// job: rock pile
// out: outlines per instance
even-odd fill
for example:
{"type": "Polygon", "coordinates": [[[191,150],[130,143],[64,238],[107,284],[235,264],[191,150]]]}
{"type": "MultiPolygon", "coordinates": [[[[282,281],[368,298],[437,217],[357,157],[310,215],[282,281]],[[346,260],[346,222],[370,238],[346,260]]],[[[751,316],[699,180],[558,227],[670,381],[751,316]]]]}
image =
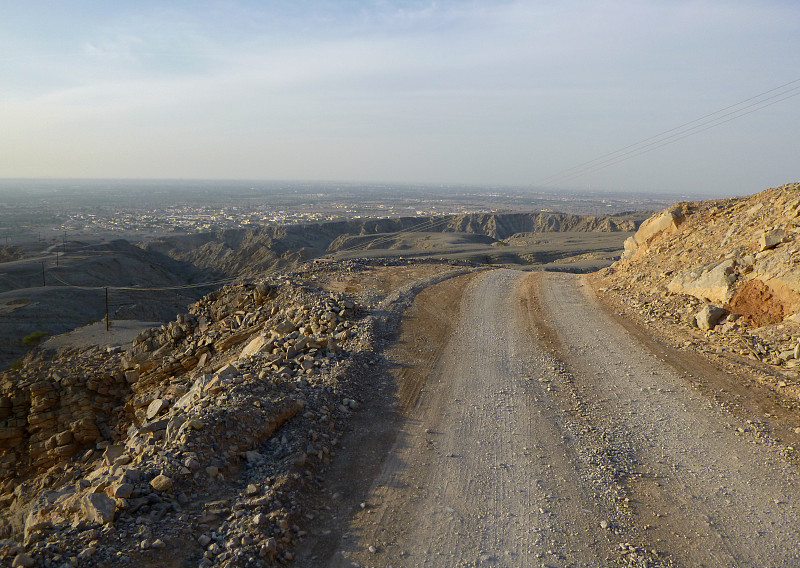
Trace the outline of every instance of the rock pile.
{"type": "Polygon", "coordinates": [[[314,288],[295,277],[284,276],[273,280],[231,285],[212,293],[169,324],[142,333],[128,350],[70,349],[56,355],[39,351],[28,357],[22,367],[0,375],[0,537],[15,539],[0,542],[0,558],[16,566],[120,566],[165,565],[172,561],[203,566],[268,566],[292,560],[292,548],[304,535],[298,526],[303,490],[318,484],[318,474],[335,453],[344,420],[358,407],[355,377],[363,376],[373,358],[375,318],[351,297],[314,288]]]}
{"type": "Polygon", "coordinates": [[[705,349],[742,355],[769,364],[783,374],[781,389],[799,383],[800,305],[800,184],[789,184],[747,197],[679,204],[647,220],[629,241],[622,259],[601,273],[601,290],[614,295],[650,324],[674,324],[690,335],[689,343],[705,349]]]}

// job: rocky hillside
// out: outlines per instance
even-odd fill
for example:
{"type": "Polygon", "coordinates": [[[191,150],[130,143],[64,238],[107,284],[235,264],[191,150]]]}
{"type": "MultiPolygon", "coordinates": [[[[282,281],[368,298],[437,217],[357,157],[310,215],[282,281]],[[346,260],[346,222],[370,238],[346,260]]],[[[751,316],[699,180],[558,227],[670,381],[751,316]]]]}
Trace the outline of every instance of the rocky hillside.
{"type": "Polygon", "coordinates": [[[349,247],[355,237],[392,235],[398,232],[424,230],[430,232],[459,233],[484,236],[494,241],[501,241],[519,233],[565,232],[622,232],[635,230],[642,219],[642,215],[584,216],[542,212],[538,213],[481,214],[458,215],[443,217],[410,217],[391,219],[370,219],[303,225],[273,226],[256,229],[229,230],[218,232],[161,239],[147,244],[146,248],[192,264],[197,267],[221,271],[229,275],[256,275],[295,267],[298,263],[349,247]]]}
{"type": "Polygon", "coordinates": [[[348,294],[323,289],[316,283],[328,279],[349,279],[372,268],[363,262],[348,262],[333,266],[307,266],[303,278],[296,274],[228,286],[206,296],[168,324],[141,333],[127,349],[68,348],[56,353],[40,350],[28,355],[21,368],[0,373],[0,540],[0,561],[12,566],[275,566],[291,561],[294,548],[303,538],[302,523],[317,514],[312,496],[320,474],[336,451],[342,430],[363,399],[384,387],[375,344],[423,286],[470,269],[449,264],[425,263],[427,276],[389,291],[348,294]]]}
{"type": "Polygon", "coordinates": [[[28,348],[21,340],[32,333],[41,331],[49,335],[63,333],[91,321],[97,321],[105,316],[105,297],[103,287],[140,287],[146,290],[112,290],[109,305],[112,318],[166,321],[211,289],[179,288],[190,283],[214,280],[217,274],[152,251],[146,251],[124,240],[115,240],[110,242],[89,244],[71,241],[67,256],[62,255],[57,266],[54,258],[47,259],[46,286],[43,286],[42,264],[38,258],[12,264],[5,264],[0,275],[0,368],[4,368],[27,352],[28,348]],[[151,289],[172,287],[167,291],[151,289]]]}
{"type": "Polygon", "coordinates": [[[602,272],[604,289],[634,310],[649,323],[674,325],[690,335],[688,343],[706,349],[763,362],[779,373],[775,386],[800,401],[800,314],[800,184],[793,183],[746,197],[678,204],[649,218],[626,243],[624,258],[602,272]]]}

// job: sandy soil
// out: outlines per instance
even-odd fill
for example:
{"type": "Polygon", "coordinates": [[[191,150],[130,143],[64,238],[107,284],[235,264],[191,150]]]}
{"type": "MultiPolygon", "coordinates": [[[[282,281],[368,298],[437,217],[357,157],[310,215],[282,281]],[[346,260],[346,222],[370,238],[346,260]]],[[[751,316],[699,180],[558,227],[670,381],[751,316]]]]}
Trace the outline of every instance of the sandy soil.
{"type": "MultiPolygon", "coordinates": [[[[697,381],[679,364],[682,355],[661,345],[658,353],[606,313],[580,277],[560,274],[533,274],[503,270],[451,279],[419,295],[393,353],[397,360],[396,391],[384,401],[384,414],[362,413],[363,429],[381,434],[370,446],[352,438],[340,452],[338,481],[329,486],[339,503],[317,528],[329,538],[311,541],[299,561],[308,566],[683,566],[796,566],[800,563],[797,497],[800,480],[792,449],[777,440],[757,414],[758,406],[729,408],[714,396],[725,382],[697,381]],[[348,461],[359,454],[363,461],[348,461]]],[[[701,365],[695,372],[713,371],[701,365]]]]}
{"type": "Polygon", "coordinates": [[[124,347],[133,342],[137,335],[146,329],[160,326],[161,322],[146,322],[135,320],[113,320],[108,330],[105,321],[99,322],[78,328],[70,332],[51,337],[42,343],[42,347],[46,349],[57,349],[65,347],[76,347],[83,348],[92,346],[113,347],[124,347]]]}

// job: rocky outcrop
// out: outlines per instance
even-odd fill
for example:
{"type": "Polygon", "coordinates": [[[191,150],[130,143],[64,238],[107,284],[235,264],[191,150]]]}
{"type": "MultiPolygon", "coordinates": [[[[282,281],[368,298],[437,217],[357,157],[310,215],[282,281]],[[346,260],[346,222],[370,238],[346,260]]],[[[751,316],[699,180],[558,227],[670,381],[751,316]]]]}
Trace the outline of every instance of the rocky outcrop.
{"type": "Polygon", "coordinates": [[[635,234],[627,239],[624,244],[623,258],[630,258],[638,251],[643,249],[651,241],[664,233],[672,234],[676,233],[685,219],[682,205],[677,205],[661,212],[647,219],[640,225],[635,234]]]}
{"type": "Polygon", "coordinates": [[[747,197],[679,204],[645,221],[627,246],[624,257],[602,273],[608,294],[619,294],[620,301],[645,312],[647,323],[680,327],[698,342],[709,342],[717,351],[743,355],[771,365],[785,374],[784,385],[800,384],[800,349],[800,248],[800,184],[794,183],[771,189],[747,197]]]}

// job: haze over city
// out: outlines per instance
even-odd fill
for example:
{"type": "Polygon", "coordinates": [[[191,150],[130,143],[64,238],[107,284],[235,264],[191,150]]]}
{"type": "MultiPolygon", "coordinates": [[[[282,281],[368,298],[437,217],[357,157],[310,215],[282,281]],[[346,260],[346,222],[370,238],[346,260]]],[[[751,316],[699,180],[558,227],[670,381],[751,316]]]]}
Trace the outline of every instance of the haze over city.
{"type": "Polygon", "coordinates": [[[181,178],[272,179],[491,184],[604,191],[673,192],[709,195],[744,194],[797,179],[799,98],[774,99],[775,104],[611,166],[574,177],[553,177],[562,171],[784,85],[797,88],[796,54],[800,51],[800,6],[792,2],[558,2],[469,2],[270,2],[4,3],[0,32],[0,111],[4,133],[0,143],[0,178],[181,178]]]}

